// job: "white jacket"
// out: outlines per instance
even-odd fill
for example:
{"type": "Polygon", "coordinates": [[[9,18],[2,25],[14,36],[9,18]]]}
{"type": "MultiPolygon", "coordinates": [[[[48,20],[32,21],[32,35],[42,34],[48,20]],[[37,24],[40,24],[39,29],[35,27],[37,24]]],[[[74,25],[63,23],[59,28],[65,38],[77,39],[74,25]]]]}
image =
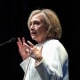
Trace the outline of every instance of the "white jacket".
{"type": "Polygon", "coordinates": [[[34,59],[30,57],[25,60],[22,62],[21,62],[20,66],[21,66],[25,73],[24,76],[24,80],[69,80],[68,64],[68,56],[67,52],[64,47],[60,42],[59,40],[53,39],[51,40],[49,40],[43,43],[35,45],[38,47],[36,48],[38,48],[42,46],[43,46],[42,53],[43,59],[36,67],[35,65],[35,61],[34,59]]]}

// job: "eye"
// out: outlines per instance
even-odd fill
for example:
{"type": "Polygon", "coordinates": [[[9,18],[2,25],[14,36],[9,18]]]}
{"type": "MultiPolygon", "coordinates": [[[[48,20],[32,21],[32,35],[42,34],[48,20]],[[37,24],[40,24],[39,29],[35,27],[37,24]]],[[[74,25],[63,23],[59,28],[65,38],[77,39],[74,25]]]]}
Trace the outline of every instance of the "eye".
{"type": "Polygon", "coordinates": [[[35,25],[40,25],[40,22],[39,21],[35,21],[34,24],[35,25]]]}
{"type": "Polygon", "coordinates": [[[29,26],[33,25],[32,24],[32,22],[30,22],[29,26]]]}

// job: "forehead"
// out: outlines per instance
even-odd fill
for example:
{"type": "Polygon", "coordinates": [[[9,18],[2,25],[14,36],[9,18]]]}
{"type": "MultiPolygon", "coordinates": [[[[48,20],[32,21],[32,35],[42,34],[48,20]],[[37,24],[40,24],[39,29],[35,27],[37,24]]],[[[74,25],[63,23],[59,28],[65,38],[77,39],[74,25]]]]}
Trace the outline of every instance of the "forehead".
{"type": "Polygon", "coordinates": [[[33,15],[31,19],[31,21],[37,20],[40,21],[44,21],[44,17],[42,13],[38,13],[38,14],[33,15]]]}

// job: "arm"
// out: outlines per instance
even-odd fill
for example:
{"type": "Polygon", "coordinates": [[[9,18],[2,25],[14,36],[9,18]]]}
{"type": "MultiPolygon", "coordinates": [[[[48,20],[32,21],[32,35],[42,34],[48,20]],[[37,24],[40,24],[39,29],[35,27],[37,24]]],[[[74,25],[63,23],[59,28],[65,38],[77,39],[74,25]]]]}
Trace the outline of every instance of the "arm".
{"type": "Polygon", "coordinates": [[[24,37],[22,37],[22,41],[18,36],[18,41],[17,42],[19,53],[23,61],[20,65],[25,73],[26,71],[26,69],[28,64],[30,60],[30,56],[29,58],[30,55],[28,54],[29,52],[28,47],[24,45],[26,42],[24,37]]]}
{"type": "Polygon", "coordinates": [[[24,72],[26,73],[26,71],[28,67],[30,61],[30,57],[24,60],[24,61],[20,63],[20,65],[24,72]]]}
{"type": "Polygon", "coordinates": [[[59,79],[63,76],[62,73],[62,68],[59,56],[59,52],[58,48],[54,45],[54,47],[50,48],[52,47],[48,47],[53,45],[49,45],[49,46],[44,48],[43,53],[42,51],[43,54],[46,53],[43,57],[43,58],[39,65],[36,66],[36,68],[40,75],[42,79],[43,80],[61,80],[59,79]]]}

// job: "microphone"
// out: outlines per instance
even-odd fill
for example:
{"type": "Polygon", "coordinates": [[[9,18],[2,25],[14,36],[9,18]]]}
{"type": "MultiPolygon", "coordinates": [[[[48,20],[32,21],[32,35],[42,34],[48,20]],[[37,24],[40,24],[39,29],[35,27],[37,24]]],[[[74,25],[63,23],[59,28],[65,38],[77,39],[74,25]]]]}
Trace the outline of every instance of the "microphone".
{"type": "Polygon", "coordinates": [[[9,43],[15,42],[16,40],[16,38],[11,38],[11,39],[0,44],[0,47],[5,45],[9,43]]]}

